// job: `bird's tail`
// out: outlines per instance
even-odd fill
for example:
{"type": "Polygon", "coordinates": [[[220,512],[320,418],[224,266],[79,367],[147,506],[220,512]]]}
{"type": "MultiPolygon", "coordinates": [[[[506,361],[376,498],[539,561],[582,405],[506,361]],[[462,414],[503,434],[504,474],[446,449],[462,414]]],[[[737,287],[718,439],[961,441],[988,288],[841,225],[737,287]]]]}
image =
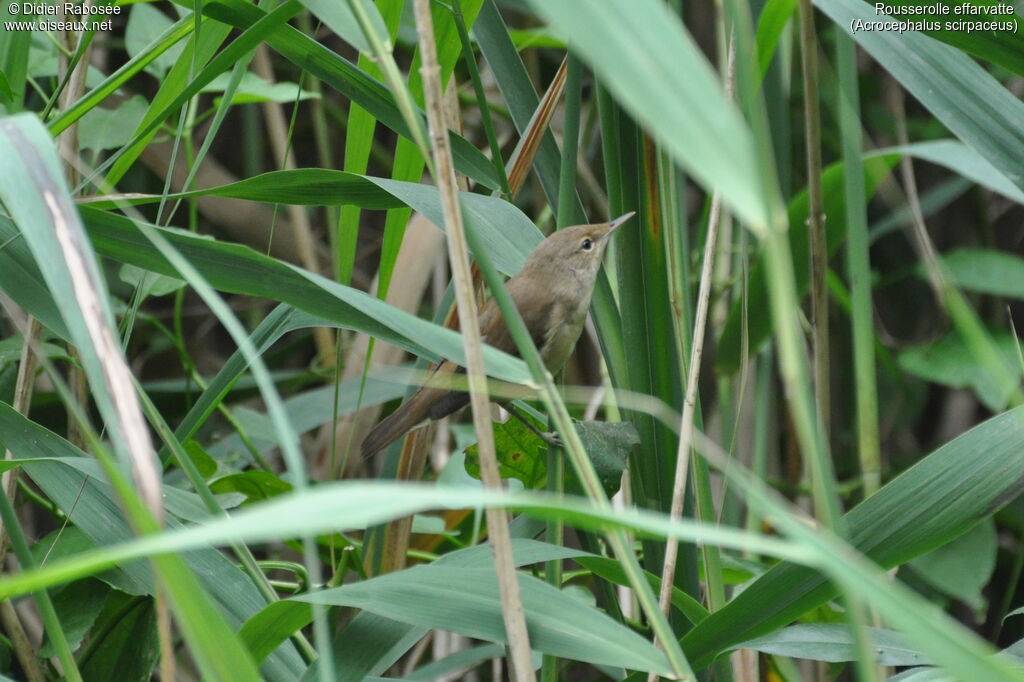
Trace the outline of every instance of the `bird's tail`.
{"type": "Polygon", "coordinates": [[[431,394],[436,393],[436,389],[422,388],[403,403],[393,412],[374,427],[362,442],[361,449],[362,456],[366,458],[376,453],[389,445],[422,421],[428,418],[431,404],[431,394]]]}

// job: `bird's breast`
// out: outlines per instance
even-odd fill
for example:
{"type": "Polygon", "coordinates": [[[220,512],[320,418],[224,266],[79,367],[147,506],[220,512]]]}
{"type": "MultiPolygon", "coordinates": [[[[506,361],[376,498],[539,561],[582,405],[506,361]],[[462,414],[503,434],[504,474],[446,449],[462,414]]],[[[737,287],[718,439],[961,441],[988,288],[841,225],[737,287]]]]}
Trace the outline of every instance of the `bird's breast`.
{"type": "Polygon", "coordinates": [[[587,301],[584,305],[561,303],[552,306],[550,321],[545,341],[539,350],[546,367],[553,373],[560,371],[571,354],[581,334],[588,308],[587,301]]]}

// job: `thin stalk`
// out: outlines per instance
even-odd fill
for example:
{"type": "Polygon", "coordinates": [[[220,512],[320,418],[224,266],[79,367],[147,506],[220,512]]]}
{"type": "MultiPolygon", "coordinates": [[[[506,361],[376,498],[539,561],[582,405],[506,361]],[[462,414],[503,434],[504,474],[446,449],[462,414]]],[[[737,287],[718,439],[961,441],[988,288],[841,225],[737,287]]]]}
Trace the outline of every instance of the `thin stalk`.
{"type": "Polygon", "coordinates": [[[452,15],[462,43],[464,59],[471,81],[488,143],[499,180],[502,195],[509,198],[512,196],[504,164],[502,160],[501,149],[494,126],[487,97],[482,82],[473,49],[473,45],[468,32],[461,7],[461,0],[452,0],[452,15]]]}
{"type": "MultiPolygon", "coordinates": [[[[446,229],[449,256],[466,359],[466,367],[474,425],[478,438],[482,480],[487,487],[501,489],[502,485],[494,444],[480,334],[468,250],[444,110],[443,98],[433,23],[428,0],[413,0],[422,62],[421,70],[433,156],[431,172],[438,186],[446,229]]],[[[507,511],[489,507],[487,513],[488,533],[494,556],[509,652],[510,671],[514,680],[535,681],[529,639],[511,546],[507,511]]]]}
{"type": "MultiPolygon", "coordinates": [[[[767,460],[769,436],[769,411],[772,400],[771,388],[772,382],[772,352],[769,346],[760,356],[756,363],[756,383],[754,389],[754,438],[752,458],[750,468],[753,476],[762,481],[767,480],[767,460]]],[[[745,527],[752,532],[761,528],[762,518],[755,506],[747,504],[747,514],[745,527]]]]}
{"type": "Polygon", "coordinates": [[[808,181],[808,224],[811,259],[811,314],[813,329],[813,372],[816,400],[824,440],[828,442],[830,430],[828,293],[826,282],[828,256],[824,227],[823,202],[821,182],[821,143],[816,34],[811,0],[799,0],[801,59],[803,79],[805,135],[808,181]]]}
{"type": "Polygon", "coordinates": [[[856,394],[858,453],[865,499],[875,493],[880,486],[880,451],[878,421],[878,405],[874,350],[875,346],[866,208],[864,204],[864,182],[862,156],[863,139],[859,116],[859,91],[855,59],[855,43],[842,31],[836,30],[835,35],[839,94],[839,112],[846,205],[847,247],[847,269],[850,286],[850,309],[856,394]]]}

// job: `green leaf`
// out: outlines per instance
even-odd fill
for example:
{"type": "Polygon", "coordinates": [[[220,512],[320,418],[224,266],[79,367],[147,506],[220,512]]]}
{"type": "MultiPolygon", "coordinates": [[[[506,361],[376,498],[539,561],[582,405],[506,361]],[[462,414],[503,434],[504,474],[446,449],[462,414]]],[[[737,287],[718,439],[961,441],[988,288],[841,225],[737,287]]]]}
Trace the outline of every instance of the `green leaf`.
{"type": "MultiPolygon", "coordinates": [[[[541,438],[518,419],[511,418],[502,423],[494,423],[494,435],[499,464],[499,473],[503,479],[513,478],[522,482],[527,489],[539,489],[547,479],[547,467],[546,460],[547,446],[541,438]]],[[[585,421],[573,423],[609,497],[618,491],[629,454],[640,442],[639,434],[630,422],[618,422],[585,421]]],[[[475,478],[480,479],[479,456],[478,447],[475,443],[466,449],[465,470],[475,478]]],[[[578,484],[573,483],[570,492],[581,494],[578,484]]],[[[534,426],[539,430],[544,430],[545,426],[534,421],[534,426]]]]}
{"type": "Polygon", "coordinates": [[[156,626],[156,616],[153,599],[147,598],[130,597],[118,593],[113,593],[96,625],[97,632],[103,636],[93,644],[91,653],[82,664],[82,676],[88,680],[117,680],[145,682],[151,678],[152,672],[160,655],[160,650],[156,626]]]}
{"type": "MultiPolygon", "coordinates": [[[[32,552],[38,565],[73,557],[81,553],[96,549],[98,544],[76,525],[70,525],[59,530],[52,532],[32,546],[32,552]]],[[[119,567],[98,573],[94,577],[115,589],[128,594],[139,595],[146,594],[146,589],[119,567]]]]}
{"type": "MultiPolygon", "coordinates": [[[[232,105],[260,102],[267,102],[292,103],[298,100],[314,99],[318,97],[316,93],[301,89],[298,84],[291,82],[278,82],[272,83],[251,72],[244,72],[231,100],[232,105]]],[[[229,84],[231,73],[222,73],[202,88],[202,92],[223,92],[229,84]]],[[[215,106],[219,106],[219,97],[214,102],[215,106]]]]}
{"type": "MultiPolygon", "coordinates": [[[[167,32],[174,22],[152,4],[146,3],[139,3],[131,6],[125,33],[125,48],[130,58],[136,58],[144,54],[151,43],[167,32]]],[[[171,46],[157,56],[145,67],[146,71],[158,79],[162,79],[180,58],[184,48],[184,44],[178,43],[171,46]]]]}
{"type": "Polygon", "coordinates": [[[210,489],[217,494],[224,493],[237,492],[246,496],[247,503],[267,499],[289,492],[293,489],[292,485],[272,474],[259,470],[251,470],[240,473],[228,475],[211,482],[210,489]]]}
{"type": "MultiPolygon", "coordinates": [[[[953,284],[963,290],[1011,298],[1024,299],[1024,258],[1008,252],[988,249],[972,248],[959,248],[941,255],[940,261],[953,284]]],[[[926,277],[923,268],[918,268],[918,276],[926,277]]]]}
{"type": "MultiPolygon", "coordinates": [[[[186,258],[213,287],[225,291],[287,302],[314,315],[324,317],[345,328],[357,329],[427,358],[448,357],[460,363],[464,361],[462,342],[457,334],[397,309],[364,292],[345,286],[239,245],[222,243],[175,230],[154,227],[186,258]]],[[[168,276],[179,274],[130,219],[83,205],[80,210],[96,250],[105,256],[168,276]]],[[[516,382],[526,381],[530,375],[522,361],[491,348],[485,348],[484,356],[490,376],[516,382]]]]}
{"type": "MultiPolygon", "coordinates": [[[[493,568],[457,568],[449,566],[424,565],[384,575],[364,581],[294,598],[298,601],[322,604],[356,606],[408,624],[443,629],[494,642],[506,642],[498,588],[493,568]]],[[[666,656],[649,642],[605,615],[533,576],[520,573],[518,577],[532,648],[564,658],[666,674],[669,668],[666,656]]]]}
{"type": "MultiPolygon", "coordinates": [[[[110,592],[108,585],[95,579],[89,578],[66,585],[53,595],[53,604],[58,615],[69,645],[72,650],[76,650],[100,613],[110,592]]],[[[39,650],[39,656],[50,657],[57,655],[52,643],[48,639],[39,650]]]]}
{"type": "MultiPolygon", "coordinates": [[[[750,649],[774,655],[829,662],[856,661],[858,654],[848,624],[816,624],[791,626],[769,635],[745,641],[737,645],[735,649],[750,649]]],[[[867,636],[878,663],[885,666],[903,666],[920,665],[930,662],[916,648],[910,645],[905,636],[900,633],[874,627],[867,627],[863,634],[867,636]]]]}
{"type": "Polygon", "coordinates": [[[968,388],[974,391],[980,400],[991,410],[998,411],[1006,407],[1015,386],[1020,381],[1020,366],[1017,360],[1017,339],[1007,331],[990,329],[989,333],[1006,362],[1007,371],[1012,372],[1013,378],[1002,391],[994,385],[980,366],[975,355],[959,333],[952,331],[937,341],[919,344],[905,349],[898,356],[899,365],[903,370],[927,381],[955,388],[968,388]]]}
{"type": "MultiPolygon", "coordinates": [[[[511,417],[503,423],[493,423],[494,443],[498,459],[499,473],[502,479],[517,479],[528,489],[538,489],[542,487],[547,477],[546,457],[547,445],[523,423],[517,419],[511,417]]],[[[478,480],[481,478],[478,443],[467,448],[464,465],[467,473],[478,480]]]]}
{"type": "Polygon", "coordinates": [[[182,444],[191,461],[204,479],[208,479],[216,473],[218,467],[216,462],[206,451],[199,442],[189,439],[182,444]]]}
{"type": "Polygon", "coordinates": [[[991,578],[995,568],[998,545],[995,525],[993,519],[987,519],[967,533],[948,544],[915,559],[908,565],[930,585],[947,595],[961,600],[980,614],[986,608],[987,600],[981,592],[991,578]]]}
{"type": "Polygon", "coordinates": [[[796,10],[797,0],[769,0],[765,3],[758,20],[756,40],[759,71],[762,79],[767,72],[773,58],[780,39],[785,28],[796,10]]]}
{"type": "MultiPolygon", "coordinates": [[[[118,104],[115,109],[94,108],[84,115],[79,123],[79,136],[81,147],[95,151],[116,148],[128,143],[132,137],[132,132],[141,122],[149,105],[144,98],[138,95],[134,95],[118,104]]],[[[149,7],[145,3],[135,7],[149,7]]]]}
{"type": "Polygon", "coordinates": [[[152,296],[163,296],[174,292],[185,286],[185,282],[177,278],[156,274],[129,264],[123,264],[119,272],[119,279],[129,285],[138,289],[140,300],[152,296]]]}
{"type": "Polygon", "coordinates": [[[576,429],[600,479],[606,494],[610,497],[617,493],[621,485],[622,475],[630,454],[642,442],[635,426],[628,422],[582,421],[574,424],[576,429]]]}
{"type": "MultiPolygon", "coordinates": [[[[308,604],[293,600],[283,600],[269,605],[244,624],[240,634],[258,662],[289,636],[312,622],[312,610],[308,604]]],[[[516,567],[539,562],[579,557],[586,554],[581,551],[524,538],[515,538],[511,541],[514,560],[516,567]]],[[[368,629],[372,630],[379,626],[388,634],[378,638],[373,638],[373,646],[378,647],[390,636],[400,641],[409,639],[409,632],[419,629],[378,616],[369,612],[362,612],[348,628],[358,631],[351,637],[339,637],[341,641],[350,645],[368,629]]],[[[493,565],[492,548],[488,545],[479,545],[449,553],[439,558],[435,564],[471,568],[486,568],[493,565]]],[[[350,665],[355,663],[355,656],[347,657],[350,665]]],[[[353,647],[353,652],[361,651],[360,647],[353,647]]],[[[372,670],[360,668],[364,674],[372,670]]],[[[407,645],[411,645],[417,640],[413,639],[407,645]]]]}
{"type": "MultiPolygon", "coordinates": [[[[168,195],[132,195],[114,198],[104,197],[89,200],[83,204],[92,208],[112,208],[118,205],[143,205],[164,200],[204,196],[214,196],[274,203],[305,205],[355,205],[368,209],[386,209],[407,206],[421,213],[443,230],[444,222],[437,190],[431,186],[326,169],[307,168],[292,170],[273,171],[227,185],[168,195]]],[[[496,267],[505,274],[516,274],[543,236],[533,223],[512,203],[497,198],[461,191],[460,196],[466,228],[478,233],[496,267]]]]}

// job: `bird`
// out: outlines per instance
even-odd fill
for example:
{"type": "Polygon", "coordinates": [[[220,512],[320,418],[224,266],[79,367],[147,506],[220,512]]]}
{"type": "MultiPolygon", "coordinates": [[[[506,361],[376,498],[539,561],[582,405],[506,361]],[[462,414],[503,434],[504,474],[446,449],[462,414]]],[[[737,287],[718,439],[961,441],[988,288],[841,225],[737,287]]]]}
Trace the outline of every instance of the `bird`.
{"type": "MultiPolygon", "coordinates": [[[[516,306],[547,369],[554,374],[561,370],[574,349],[583,329],[603,255],[613,233],[636,213],[630,212],[608,222],[571,226],[554,232],[539,243],[518,273],[505,282],[506,289],[516,306]]],[[[469,403],[469,394],[462,390],[450,388],[450,374],[466,370],[450,360],[443,360],[436,366],[422,386],[393,412],[374,427],[362,442],[361,451],[364,458],[375,454],[424,421],[440,419],[454,413],[469,403]]],[[[484,304],[479,320],[482,342],[518,357],[517,346],[493,297],[484,304]]],[[[539,434],[551,443],[558,442],[548,434],[539,434]]],[[[513,409],[512,414],[522,419],[513,409]]]]}

